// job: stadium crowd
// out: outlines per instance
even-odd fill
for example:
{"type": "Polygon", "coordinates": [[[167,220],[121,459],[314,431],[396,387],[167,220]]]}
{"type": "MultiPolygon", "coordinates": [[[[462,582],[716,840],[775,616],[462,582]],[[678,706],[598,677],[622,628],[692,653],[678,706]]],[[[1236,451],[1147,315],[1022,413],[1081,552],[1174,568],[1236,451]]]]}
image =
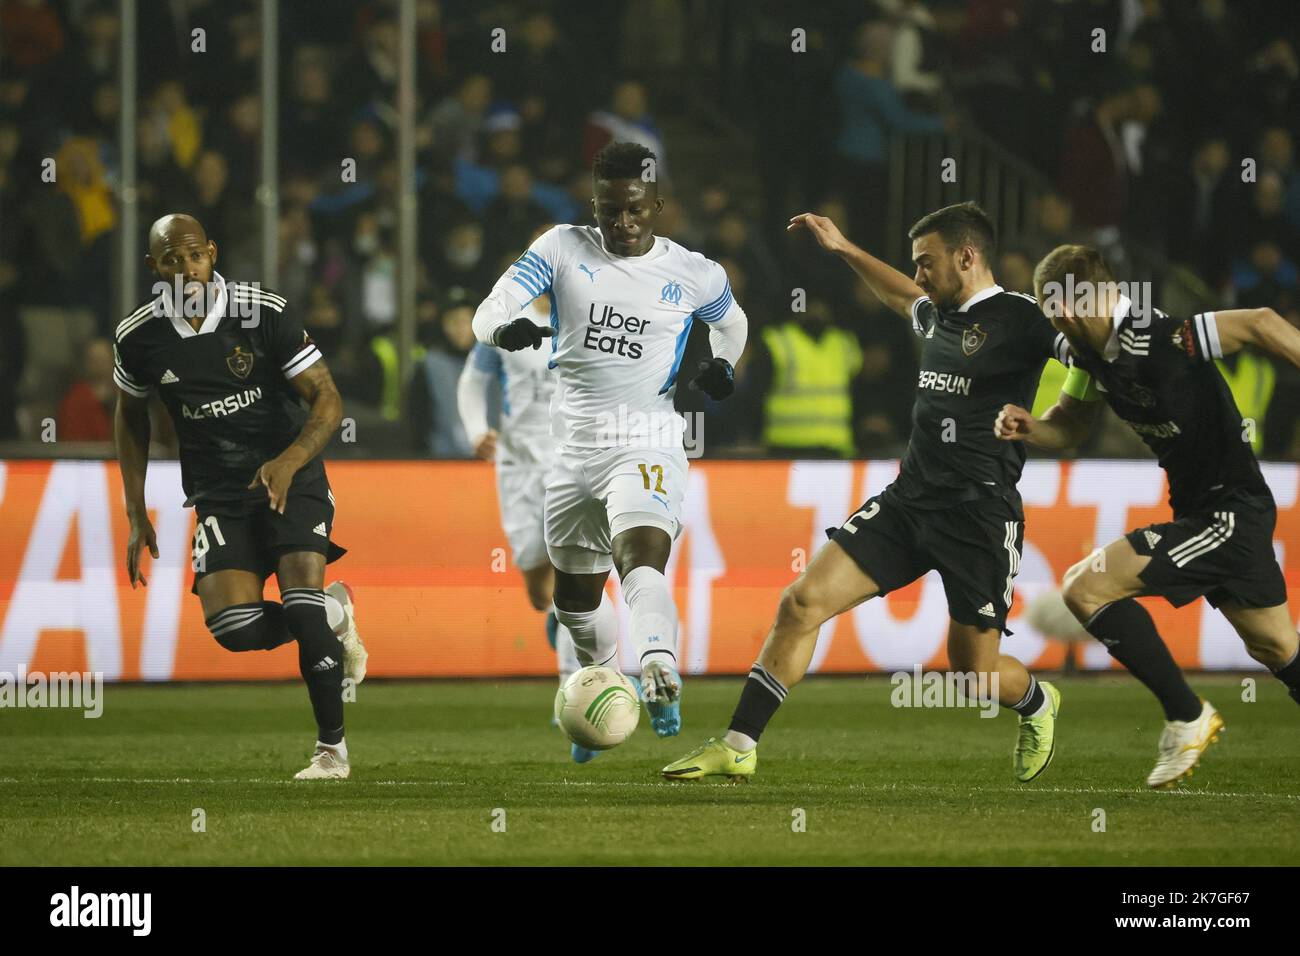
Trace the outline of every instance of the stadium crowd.
{"type": "MultiPolygon", "coordinates": [[[[1142,259],[1198,308],[1269,305],[1300,326],[1300,168],[1300,44],[1268,0],[948,0],[690,5],[680,0],[593,4],[418,2],[418,341],[410,383],[397,380],[398,171],[395,148],[399,26],[390,2],[281,0],[279,292],[300,308],[306,327],[327,356],[366,454],[471,456],[455,407],[455,381],[473,342],[472,309],[505,267],[547,223],[589,221],[590,159],[605,141],[630,138],[656,150],[669,199],[658,231],[723,263],[754,327],[734,398],[717,414],[699,394],[679,390],[682,409],[705,412],[709,455],[895,456],[906,441],[915,365],[912,337],[842,265],[784,234],[787,216],[809,208],[831,216],[866,249],[883,248],[890,136],[946,132],[989,139],[1053,184],[1033,206],[1029,231],[1004,241],[995,273],[1006,288],[1031,292],[1033,264],[1062,240],[1099,243],[1117,267],[1142,259]],[[782,399],[813,385],[825,394],[826,427],[801,436],[775,424],[782,399]],[[485,38],[495,26],[507,28],[508,52],[494,54],[485,38]],[[806,312],[789,311],[792,287],[810,289],[806,312]],[[792,28],[806,29],[807,53],[791,57],[792,28]]],[[[0,17],[0,439],[37,439],[49,415],[61,440],[109,440],[118,215],[119,23],[116,4],[90,0],[2,0],[0,17]],[[46,159],[55,160],[56,181],[41,179],[46,159]]],[[[138,222],[143,295],[143,229],[159,214],[180,210],[198,217],[219,247],[222,274],[261,279],[259,12],[246,0],[144,0],[139,5],[138,222]]],[[[1225,368],[1244,414],[1263,424],[1256,446],[1265,458],[1300,459],[1300,373],[1249,353],[1225,368]]],[[[1090,453],[1144,454],[1109,432],[1090,453]]],[[[708,348],[700,328],[687,346],[686,369],[708,348]]]]}

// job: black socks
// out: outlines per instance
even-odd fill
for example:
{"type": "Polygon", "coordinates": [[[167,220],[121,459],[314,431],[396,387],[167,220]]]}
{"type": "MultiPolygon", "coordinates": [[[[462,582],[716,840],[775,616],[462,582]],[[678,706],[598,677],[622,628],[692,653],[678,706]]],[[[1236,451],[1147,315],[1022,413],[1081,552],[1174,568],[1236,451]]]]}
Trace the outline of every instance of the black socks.
{"type": "Polygon", "coordinates": [[[1150,614],[1133,598],[1127,598],[1104,606],[1084,625],[1087,631],[1103,643],[1112,657],[1121,663],[1159,699],[1168,721],[1193,721],[1202,713],[1202,702],[1192,690],[1158,634],[1150,614]]]}

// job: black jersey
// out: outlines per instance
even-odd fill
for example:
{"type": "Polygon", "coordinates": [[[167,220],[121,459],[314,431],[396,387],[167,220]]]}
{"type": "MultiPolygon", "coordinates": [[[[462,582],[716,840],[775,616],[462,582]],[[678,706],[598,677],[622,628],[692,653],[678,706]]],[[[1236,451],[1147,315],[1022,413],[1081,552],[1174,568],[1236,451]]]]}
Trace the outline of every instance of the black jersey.
{"type": "MultiPolygon", "coordinates": [[[[166,293],[141,305],[118,325],[115,335],[115,381],[126,393],[143,399],[157,389],[174,422],[179,439],[182,483],[190,505],[197,501],[266,501],[265,488],[247,488],[261,465],[282,453],[297,437],[307,414],[289,380],[322,357],[283,297],[254,285],[226,282],[214,272],[217,296],[198,332],[174,311],[170,297],[166,293]]],[[[293,482],[312,480],[324,475],[319,457],[300,469],[293,482]]]]}
{"type": "Polygon", "coordinates": [[[1133,316],[1130,302],[1125,296],[1114,311],[1112,334],[1102,356],[1085,348],[1073,349],[1072,363],[1089,374],[1112,409],[1127,422],[1157,456],[1168,477],[1171,507],[1176,517],[1212,510],[1215,503],[1236,492],[1272,498],[1249,442],[1249,435],[1227,385],[1212,359],[1222,357],[1214,312],[1199,314],[1187,319],[1175,319],[1154,308],[1148,316],[1133,316]]]}
{"type": "Polygon", "coordinates": [[[1057,334],[1032,297],[994,287],[977,294],[961,311],[942,311],[927,297],[918,298],[911,307],[913,330],[922,340],[918,387],[912,414],[913,427],[894,491],[903,499],[921,508],[945,508],[961,502],[996,496],[1005,497],[1019,513],[1018,483],[1027,453],[1020,443],[998,441],[991,426],[1006,403],[1031,407],[1046,360],[1054,357],[1064,362],[1068,354],[1064,336],[1057,334]]]}

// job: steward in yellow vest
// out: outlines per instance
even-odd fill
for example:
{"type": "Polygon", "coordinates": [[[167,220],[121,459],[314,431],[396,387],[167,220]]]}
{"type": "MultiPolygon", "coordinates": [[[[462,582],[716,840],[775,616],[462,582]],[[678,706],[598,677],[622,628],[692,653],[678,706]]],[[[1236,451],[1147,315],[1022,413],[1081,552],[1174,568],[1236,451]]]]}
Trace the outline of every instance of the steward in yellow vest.
{"type": "Polygon", "coordinates": [[[771,454],[783,457],[853,457],[855,453],[851,385],[862,366],[862,350],[854,335],[829,323],[821,303],[810,302],[807,312],[763,331],[762,337],[771,358],[771,382],[764,404],[763,442],[771,454]]]}

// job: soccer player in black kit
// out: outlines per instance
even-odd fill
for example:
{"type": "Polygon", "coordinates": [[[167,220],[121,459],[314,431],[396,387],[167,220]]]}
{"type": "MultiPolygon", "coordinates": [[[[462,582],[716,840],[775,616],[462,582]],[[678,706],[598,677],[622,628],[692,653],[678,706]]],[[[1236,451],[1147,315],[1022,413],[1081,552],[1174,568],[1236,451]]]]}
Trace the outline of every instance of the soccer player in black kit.
{"type": "Polygon", "coordinates": [[[1053,250],[1036,266],[1035,289],[1044,311],[1069,340],[1072,367],[1060,398],[1039,420],[1014,403],[996,417],[993,428],[998,438],[1054,449],[1074,447],[1087,437],[1103,399],[1148,445],[1167,474],[1173,520],[1133,530],[1072,567],[1065,575],[1063,597],[1076,619],[1159,698],[1167,717],[1149,787],[1172,787],[1189,775],[1224,726],[1219,713],[1192,691],[1136,596],[1159,595],[1178,607],[1203,596],[1229,620],[1253,658],[1270,669],[1300,703],[1300,643],[1288,608],[1285,580],[1274,553],[1275,503],[1250,446],[1251,425],[1244,421],[1214,360],[1251,344],[1300,367],[1300,332],[1270,308],[1209,312],[1182,319],[1133,305],[1094,248],[1069,244],[1053,250]]]}
{"type": "Polygon", "coordinates": [[[351,592],[341,581],[324,588],[324,566],[345,553],[329,539],[335,505],[319,455],[341,420],[341,399],[321,355],[284,298],[255,285],[225,280],[215,269],[217,249],[197,220],[185,215],[166,215],[151,226],[146,263],[158,278],[154,295],[116,327],[114,377],[119,389],[114,428],[130,526],[127,561],[130,584],[148,585],[140,567],[142,549],[159,556],[144,497],[150,428],[147,405],[151,389],[157,389],[179,436],[183,489],[197,513],[191,562],[206,624],[217,642],[231,651],[269,650],[294,640],[318,728],[314,757],[296,779],[343,779],[351,772],[343,730],[343,681],[364,679],[366,653],[356,632],[351,592]],[[283,603],[263,600],[263,582],[272,572],[277,575],[283,603]],[[299,399],[310,406],[305,417],[299,399]]]}
{"type": "Polygon", "coordinates": [[[1026,456],[1022,448],[997,442],[987,424],[1009,400],[1026,405],[1033,397],[1047,359],[1065,356],[1065,341],[1046,320],[1031,297],[1002,290],[989,270],[996,244],[993,224],[975,203],[961,203],[926,215],[909,230],[916,269],[915,281],[849,242],[829,219],[808,213],[792,218],[789,229],[808,231],[825,250],[843,258],[887,307],[909,321],[922,346],[911,438],[896,481],[827,535],[830,540],[782,595],[775,623],[743,689],[728,732],[663,769],[665,778],[746,777],[754,772],[757,740],[791,687],[805,675],[822,624],[870,598],[901,588],[935,568],[941,575],[949,609],[948,658],[953,671],[982,675],[1001,703],[1021,715],[1013,768],[1018,781],[1030,781],[1046,769],[1053,755],[1059,694],[1054,686],[1036,681],[1020,661],[1000,652],[1023,542],[1023,511],[1017,485],[1026,456]]]}

